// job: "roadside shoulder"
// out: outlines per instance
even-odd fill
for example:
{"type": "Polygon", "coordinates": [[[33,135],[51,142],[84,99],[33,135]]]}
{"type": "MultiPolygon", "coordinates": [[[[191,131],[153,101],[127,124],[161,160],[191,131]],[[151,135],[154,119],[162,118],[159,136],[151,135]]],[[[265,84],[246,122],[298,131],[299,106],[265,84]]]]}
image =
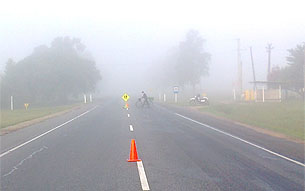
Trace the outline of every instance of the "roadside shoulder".
{"type": "Polygon", "coordinates": [[[51,115],[48,115],[23,122],[17,124],[2,128],[0,132],[0,136],[7,134],[11,132],[16,131],[23,128],[39,123],[48,119],[52,118],[65,114],[74,110],[76,110],[82,107],[82,105],[78,105],[71,108],[65,110],[50,114],[51,115]]]}
{"type": "Polygon", "coordinates": [[[180,114],[188,117],[192,119],[209,125],[213,127],[236,136],[246,140],[269,149],[278,153],[280,153],[286,156],[290,156],[294,159],[299,161],[304,162],[304,142],[301,140],[294,140],[281,134],[277,134],[261,128],[248,125],[232,120],[217,116],[212,115],[212,114],[199,111],[195,108],[191,108],[161,103],[162,106],[170,110],[180,114]]]}
{"type": "Polygon", "coordinates": [[[295,139],[283,134],[268,130],[269,129],[263,129],[265,128],[258,127],[251,125],[240,122],[230,119],[220,116],[215,115],[207,112],[202,111],[198,111],[205,115],[221,120],[233,123],[244,127],[249,128],[257,132],[269,135],[275,137],[281,138],[297,143],[305,144],[303,140],[295,139]]]}

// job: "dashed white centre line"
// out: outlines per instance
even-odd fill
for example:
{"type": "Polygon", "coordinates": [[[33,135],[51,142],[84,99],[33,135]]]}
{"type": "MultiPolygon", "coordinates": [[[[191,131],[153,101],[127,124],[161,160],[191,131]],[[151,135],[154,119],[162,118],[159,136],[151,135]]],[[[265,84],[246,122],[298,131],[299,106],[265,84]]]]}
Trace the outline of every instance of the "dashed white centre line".
{"type": "Polygon", "coordinates": [[[130,117],[130,114],[128,112],[127,117],[130,117]]]}
{"type": "Polygon", "coordinates": [[[147,191],[150,190],[149,186],[145,172],[144,167],[142,161],[138,161],[137,164],[139,174],[142,188],[143,191],[147,191]]]}
{"type": "Polygon", "coordinates": [[[133,131],[133,126],[132,125],[128,126],[130,127],[130,131],[133,132],[134,130],[133,131]]]}

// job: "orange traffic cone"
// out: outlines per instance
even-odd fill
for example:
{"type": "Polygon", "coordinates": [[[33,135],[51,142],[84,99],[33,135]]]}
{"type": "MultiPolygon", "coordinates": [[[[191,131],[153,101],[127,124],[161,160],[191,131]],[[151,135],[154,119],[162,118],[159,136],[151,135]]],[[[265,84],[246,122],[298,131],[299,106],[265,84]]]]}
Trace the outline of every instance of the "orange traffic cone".
{"type": "Polygon", "coordinates": [[[129,158],[128,162],[133,162],[142,161],[139,159],[138,158],[136,147],[136,144],[134,139],[132,139],[131,142],[130,156],[130,160],[129,158]]]}

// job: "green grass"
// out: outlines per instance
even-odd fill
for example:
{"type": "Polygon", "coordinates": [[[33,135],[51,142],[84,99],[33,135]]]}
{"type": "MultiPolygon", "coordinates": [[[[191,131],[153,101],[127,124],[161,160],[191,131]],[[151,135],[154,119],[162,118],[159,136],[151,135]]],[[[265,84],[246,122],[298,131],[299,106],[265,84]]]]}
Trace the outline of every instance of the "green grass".
{"type": "Polygon", "coordinates": [[[274,132],[280,133],[292,138],[297,139],[304,140],[304,103],[301,101],[292,101],[294,102],[272,103],[234,103],[224,104],[216,103],[212,104],[208,107],[203,107],[199,109],[200,111],[207,112],[212,114],[230,119],[254,126],[259,127],[270,130],[274,132]]]}
{"type": "Polygon", "coordinates": [[[77,106],[77,104],[72,104],[74,105],[68,105],[52,107],[32,108],[27,109],[29,110],[21,109],[17,109],[12,111],[8,110],[1,110],[1,128],[2,128],[13,125],[23,122],[28,121],[34,119],[52,114],[69,109],[73,107],[77,106]]]}

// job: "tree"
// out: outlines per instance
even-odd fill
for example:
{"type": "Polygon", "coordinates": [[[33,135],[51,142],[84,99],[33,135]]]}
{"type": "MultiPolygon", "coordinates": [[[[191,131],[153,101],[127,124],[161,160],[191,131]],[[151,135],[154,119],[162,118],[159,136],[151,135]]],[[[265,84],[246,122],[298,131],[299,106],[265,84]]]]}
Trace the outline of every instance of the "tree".
{"type": "Polygon", "coordinates": [[[204,51],[203,46],[205,41],[200,35],[198,31],[190,30],[187,34],[185,40],[180,43],[177,56],[177,62],[175,66],[176,76],[177,81],[181,85],[191,84],[193,87],[200,82],[201,77],[208,75],[208,71],[209,69],[208,65],[210,60],[210,54],[204,51]]]}
{"type": "Polygon", "coordinates": [[[4,91],[12,95],[17,96],[26,101],[31,103],[35,102],[39,103],[44,102],[61,102],[66,100],[72,96],[77,96],[84,93],[94,91],[96,84],[101,78],[100,74],[93,60],[84,56],[85,46],[81,43],[80,39],[65,37],[66,38],[60,37],[54,39],[50,47],[43,45],[39,46],[34,49],[33,53],[17,63],[12,61],[8,61],[4,75],[1,82],[4,91]]]}
{"type": "Polygon", "coordinates": [[[305,43],[299,45],[294,49],[289,49],[288,51],[290,55],[287,58],[287,60],[289,67],[290,70],[288,76],[287,75],[287,80],[292,81],[290,82],[294,83],[296,89],[303,88],[304,86],[304,67],[305,61],[304,63],[305,53],[305,43]]]}
{"type": "Polygon", "coordinates": [[[299,45],[297,45],[296,48],[288,50],[289,54],[290,55],[286,58],[287,62],[287,66],[280,68],[274,69],[268,77],[268,81],[275,81],[284,82],[285,84],[285,88],[294,91],[298,93],[302,96],[304,96],[303,87],[304,89],[304,71],[305,63],[304,58],[305,52],[305,43],[299,45]]]}
{"type": "Polygon", "coordinates": [[[165,58],[160,59],[159,63],[154,71],[151,75],[154,76],[159,76],[158,79],[154,79],[153,84],[157,87],[162,89],[166,89],[174,85],[178,85],[182,88],[186,85],[192,85],[194,89],[196,87],[194,86],[200,82],[201,77],[208,75],[209,68],[210,54],[204,50],[204,46],[205,40],[201,36],[198,31],[190,30],[186,35],[185,40],[179,43],[179,45],[168,50],[164,57],[165,58]]]}

